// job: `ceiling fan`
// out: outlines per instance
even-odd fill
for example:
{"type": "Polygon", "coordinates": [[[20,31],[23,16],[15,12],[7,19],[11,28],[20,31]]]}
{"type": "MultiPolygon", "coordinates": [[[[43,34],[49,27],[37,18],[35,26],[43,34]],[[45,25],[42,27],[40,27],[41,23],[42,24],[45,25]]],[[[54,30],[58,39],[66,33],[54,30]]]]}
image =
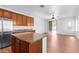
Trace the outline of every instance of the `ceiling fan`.
{"type": "Polygon", "coordinates": [[[55,11],[54,11],[52,16],[51,19],[55,19],[55,11]]]}
{"type": "MultiPolygon", "coordinates": [[[[54,15],[51,16],[51,20],[55,20],[55,14],[54,16],[55,12],[55,9],[53,13],[52,14],[54,15]]],[[[45,8],[45,5],[40,5],[41,8],[45,8]]]]}

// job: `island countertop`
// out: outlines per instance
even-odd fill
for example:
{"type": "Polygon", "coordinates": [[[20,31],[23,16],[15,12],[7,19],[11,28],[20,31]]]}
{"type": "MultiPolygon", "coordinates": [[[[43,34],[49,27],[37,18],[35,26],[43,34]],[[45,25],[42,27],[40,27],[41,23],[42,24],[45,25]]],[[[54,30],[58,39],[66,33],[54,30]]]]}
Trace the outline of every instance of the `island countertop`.
{"type": "Polygon", "coordinates": [[[45,37],[47,35],[40,33],[34,33],[29,32],[25,32],[21,33],[15,33],[11,35],[19,39],[20,40],[21,40],[25,41],[29,43],[33,43],[45,37]]]}

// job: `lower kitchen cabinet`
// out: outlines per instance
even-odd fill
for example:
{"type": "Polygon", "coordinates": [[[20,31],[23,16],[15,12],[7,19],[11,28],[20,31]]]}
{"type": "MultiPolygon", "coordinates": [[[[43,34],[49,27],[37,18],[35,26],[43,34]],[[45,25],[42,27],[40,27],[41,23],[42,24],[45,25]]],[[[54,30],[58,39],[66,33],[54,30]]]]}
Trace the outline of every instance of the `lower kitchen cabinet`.
{"type": "Polygon", "coordinates": [[[24,41],[19,42],[21,43],[20,46],[20,52],[23,53],[29,53],[29,43],[24,41]]]}
{"type": "Polygon", "coordinates": [[[42,53],[42,39],[41,39],[37,41],[32,44],[29,44],[29,52],[32,53],[42,53]]]}
{"type": "Polygon", "coordinates": [[[12,47],[12,52],[18,53],[19,51],[20,53],[20,41],[18,40],[14,37],[11,38],[14,40],[11,41],[12,45],[11,49],[12,47]],[[17,43],[17,44],[16,45],[16,43],[17,43]]]}
{"type": "Polygon", "coordinates": [[[19,39],[13,36],[12,37],[12,47],[11,48],[13,53],[42,53],[42,39],[39,40],[33,43],[29,43],[25,41],[19,39]]]}

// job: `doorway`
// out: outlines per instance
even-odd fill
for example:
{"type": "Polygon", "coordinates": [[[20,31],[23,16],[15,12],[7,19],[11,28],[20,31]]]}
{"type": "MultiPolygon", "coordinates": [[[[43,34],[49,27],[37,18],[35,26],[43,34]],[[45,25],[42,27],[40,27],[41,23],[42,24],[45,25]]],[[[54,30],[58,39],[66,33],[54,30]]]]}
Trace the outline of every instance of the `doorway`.
{"type": "Polygon", "coordinates": [[[49,32],[56,32],[56,20],[52,20],[50,21],[49,22],[49,32]]]}

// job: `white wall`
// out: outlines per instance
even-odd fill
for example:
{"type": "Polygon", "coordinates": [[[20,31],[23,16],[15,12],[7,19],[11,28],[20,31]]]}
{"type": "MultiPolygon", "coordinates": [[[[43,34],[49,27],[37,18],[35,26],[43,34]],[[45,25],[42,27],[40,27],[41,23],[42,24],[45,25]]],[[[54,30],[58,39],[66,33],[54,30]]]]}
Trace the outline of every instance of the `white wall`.
{"type": "Polygon", "coordinates": [[[76,30],[75,29],[76,25],[75,20],[77,19],[73,16],[70,17],[66,17],[58,19],[57,20],[57,33],[60,34],[61,34],[74,35],[76,30]],[[70,28],[68,24],[69,24],[69,22],[73,22],[72,23],[70,28]]]}
{"type": "Polygon", "coordinates": [[[77,16],[76,19],[76,31],[75,35],[78,39],[79,37],[79,16],[77,16]]]}
{"type": "Polygon", "coordinates": [[[34,25],[34,29],[35,29],[37,33],[44,33],[44,20],[42,18],[36,17],[35,16],[34,25]]]}
{"type": "Polygon", "coordinates": [[[76,30],[77,28],[77,32],[79,32],[79,16],[76,17],[76,24],[77,22],[76,26],[77,24],[76,30]]]}
{"type": "Polygon", "coordinates": [[[49,18],[48,20],[44,20],[45,27],[45,31],[46,33],[49,32],[49,18]]]}
{"type": "Polygon", "coordinates": [[[45,17],[44,14],[40,13],[42,12],[36,12],[35,10],[34,15],[34,29],[35,29],[37,33],[44,33],[45,31],[45,23],[43,22],[45,22],[43,17],[45,17]]]}

